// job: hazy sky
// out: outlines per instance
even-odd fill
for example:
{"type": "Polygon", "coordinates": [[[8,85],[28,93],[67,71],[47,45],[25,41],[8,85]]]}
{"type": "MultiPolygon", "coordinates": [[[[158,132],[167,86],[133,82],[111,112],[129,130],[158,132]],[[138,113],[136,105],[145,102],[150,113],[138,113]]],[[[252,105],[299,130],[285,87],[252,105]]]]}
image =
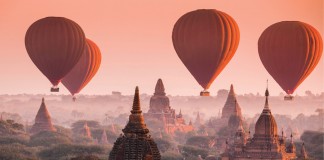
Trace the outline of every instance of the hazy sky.
{"type": "MultiPolygon", "coordinates": [[[[113,91],[120,91],[124,94],[132,94],[136,85],[140,87],[140,92],[152,94],[157,79],[162,78],[168,94],[177,95],[198,95],[202,89],[182,63],[173,48],[171,37],[173,26],[179,17],[190,11],[198,9],[215,9],[223,11],[232,16],[239,26],[241,35],[240,43],[237,51],[233,58],[224,70],[215,80],[210,89],[211,94],[215,96],[218,89],[228,89],[232,82],[238,94],[264,92],[266,79],[269,79],[270,92],[274,95],[278,95],[282,90],[265,70],[259,58],[257,50],[257,40],[264,29],[275,22],[286,20],[296,20],[303,21],[312,25],[320,32],[322,37],[324,32],[323,0],[226,0],[188,0],[184,1],[166,0],[117,0],[113,1],[109,0],[58,0],[54,1],[38,0],[19,1],[15,0],[0,0],[0,66],[1,81],[0,86],[0,94],[35,93],[49,93],[50,83],[35,66],[30,59],[25,49],[24,38],[26,30],[34,21],[47,16],[62,16],[73,20],[80,24],[89,39],[97,43],[101,50],[103,56],[101,67],[95,77],[81,93],[86,94],[109,94],[113,91]]],[[[297,94],[304,94],[305,89],[318,93],[324,91],[324,57],[313,72],[296,91],[297,94]]],[[[66,89],[61,85],[61,93],[68,93],[66,89]]]]}

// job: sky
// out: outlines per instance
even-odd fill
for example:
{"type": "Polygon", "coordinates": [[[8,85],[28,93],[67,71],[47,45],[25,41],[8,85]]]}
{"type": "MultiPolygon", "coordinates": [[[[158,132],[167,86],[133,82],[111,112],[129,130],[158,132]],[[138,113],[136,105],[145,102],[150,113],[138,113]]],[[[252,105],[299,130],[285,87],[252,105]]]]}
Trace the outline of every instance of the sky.
{"type": "MultiPolygon", "coordinates": [[[[0,71],[1,77],[0,94],[18,94],[22,93],[43,94],[51,94],[49,91],[51,84],[34,65],[27,54],[24,43],[25,33],[29,26],[36,20],[49,16],[60,16],[68,18],[78,23],[83,29],[87,38],[91,39],[100,47],[102,55],[102,61],[100,69],[93,79],[80,93],[85,94],[109,94],[113,91],[119,91],[126,95],[133,94],[135,86],[139,86],[140,92],[152,94],[158,77],[163,79],[167,94],[176,95],[198,95],[202,89],[179,59],[173,47],[171,38],[173,26],[179,17],[188,12],[198,9],[215,9],[225,12],[235,19],[240,29],[240,43],[235,55],[219,76],[214,81],[209,90],[212,95],[216,95],[219,89],[228,89],[233,83],[237,94],[264,92],[266,85],[266,80],[269,79],[270,94],[277,95],[283,91],[267,72],[259,59],[257,48],[257,41],[264,29],[276,22],[287,20],[299,20],[312,25],[320,32],[322,37],[324,32],[324,5],[323,0],[243,0],[206,0],[202,1],[194,0],[179,1],[171,0],[120,0],[116,1],[108,0],[96,0],[92,1],[84,0],[59,0],[53,1],[45,0],[31,0],[27,1],[11,0],[0,0],[0,71]]],[[[306,90],[310,90],[314,93],[324,92],[324,60],[323,56],[313,72],[298,88],[294,94],[303,95],[306,90]]],[[[60,84],[61,91],[59,94],[69,94],[66,89],[60,84]]]]}

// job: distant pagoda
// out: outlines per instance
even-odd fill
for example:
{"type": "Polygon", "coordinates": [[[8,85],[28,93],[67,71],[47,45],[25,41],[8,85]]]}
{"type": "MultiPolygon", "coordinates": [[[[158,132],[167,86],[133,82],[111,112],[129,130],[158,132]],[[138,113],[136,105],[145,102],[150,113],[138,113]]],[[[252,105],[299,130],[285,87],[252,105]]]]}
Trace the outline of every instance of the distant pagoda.
{"type": "Polygon", "coordinates": [[[92,139],[91,131],[89,126],[88,126],[87,122],[85,122],[83,127],[81,131],[81,135],[88,138],[92,139]]]}
{"type": "Polygon", "coordinates": [[[104,145],[108,144],[107,134],[106,133],[105,129],[104,129],[100,140],[99,143],[103,145],[104,145]]]}
{"type": "Polygon", "coordinates": [[[229,127],[229,131],[233,134],[234,134],[237,128],[239,127],[240,123],[243,123],[242,113],[241,108],[237,100],[234,90],[233,84],[231,84],[227,99],[223,108],[222,109],[222,113],[219,112],[218,114],[219,119],[218,119],[212,123],[216,131],[217,131],[223,128],[224,127],[229,127]]]}
{"type": "Polygon", "coordinates": [[[109,156],[109,160],[160,160],[161,158],[159,151],[156,144],[149,134],[149,131],[145,124],[140,105],[139,92],[138,87],[136,87],[135,92],[133,104],[130,117],[129,115],[129,120],[127,124],[123,130],[122,130],[124,134],[121,134],[114,144],[109,156]]]}
{"type": "MultiPolygon", "coordinates": [[[[191,125],[186,124],[186,123],[181,112],[181,109],[178,115],[176,114],[175,109],[170,108],[170,101],[168,97],[166,95],[164,85],[162,81],[162,79],[158,79],[157,83],[156,83],[154,95],[152,97],[151,96],[149,109],[147,113],[144,113],[144,118],[148,121],[152,120],[156,120],[161,123],[159,125],[164,127],[164,132],[172,134],[176,131],[184,132],[188,132],[194,130],[193,126],[191,125]]],[[[154,128],[154,125],[149,127],[154,128]]]]}
{"type": "Polygon", "coordinates": [[[31,134],[35,134],[40,132],[43,131],[50,131],[55,132],[56,130],[52,124],[51,119],[51,117],[48,111],[44,101],[44,98],[42,98],[42,102],[35,119],[35,123],[32,127],[30,131],[31,134]]]}
{"type": "Polygon", "coordinates": [[[243,129],[241,124],[237,131],[234,138],[233,138],[235,143],[226,148],[225,152],[221,155],[223,160],[239,160],[252,159],[256,160],[261,159],[282,160],[295,159],[296,155],[295,148],[292,139],[291,135],[291,142],[286,146],[285,140],[283,136],[279,137],[277,133],[277,125],[275,119],[272,114],[269,105],[268,101],[269,93],[268,88],[265,93],[266,98],[264,107],[260,116],[255,125],[255,132],[252,138],[246,136],[243,129]]]}
{"type": "Polygon", "coordinates": [[[235,91],[234,93],[234,89],[233,84],[231,84],[229,93],[225,104],[222,110],[222,114],[221,119],[225,119],[229,120],[232,115],[236,116],[240,116],[238,117],[242,118],[241,108],[237,101],[235,91]]]}

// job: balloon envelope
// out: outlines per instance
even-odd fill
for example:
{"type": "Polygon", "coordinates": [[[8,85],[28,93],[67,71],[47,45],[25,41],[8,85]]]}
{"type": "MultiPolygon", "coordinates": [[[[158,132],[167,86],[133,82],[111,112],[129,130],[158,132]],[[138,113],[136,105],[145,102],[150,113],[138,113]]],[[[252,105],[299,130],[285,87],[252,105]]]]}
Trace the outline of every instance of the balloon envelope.
{"type": "Polygon", "coordinates": [[[264,66],[269,73],[287,94],[292,94],[295,90],[306,78],[313,70],[318,63],[321,57],[323,48],[323,43],[321,37],[319,33],[315,28],[310,25],[303,22],[295,21],[283,21],[274,24],[268,27],[261,35],[258,42],[258,48],[259,56],[264,66]]]}
{"type": "Polygon", "coordinates": [[[87,43],[83,54],[79,61],[69,73],[62,79],[62,83],[69,91],[72,95],[78,93],[87,85],[97,72],[100,66],[101,62],[101,54],[100,50],[97,45],[93,42],[91,40],[87,39],[87,43]]]}
{"type": "Polygon", "coordinates": [[[238,26],[232,17],[223,12],[212,9],[201,9],[187,13],[180,18],[178,20],[174,26],[172,36],[173,44],[177,54],[183,63],[197,81],[204,89],[208,89],[213,81],[218,76],[234,55],[238,45],[240,36],[238,26]]]}
{"type": "Polygon", "coordinates": [[[58,85],[60,81],[74,66],[79,60],[82,55],[85,45],[85,36],[83,31],[79,25],[73,21],[63,17],[46,17],[35,22],[29,27],[26,33],[25,38],[25,46],[29,56],[38,69],[47,77],[54,86],[58,85]]]}

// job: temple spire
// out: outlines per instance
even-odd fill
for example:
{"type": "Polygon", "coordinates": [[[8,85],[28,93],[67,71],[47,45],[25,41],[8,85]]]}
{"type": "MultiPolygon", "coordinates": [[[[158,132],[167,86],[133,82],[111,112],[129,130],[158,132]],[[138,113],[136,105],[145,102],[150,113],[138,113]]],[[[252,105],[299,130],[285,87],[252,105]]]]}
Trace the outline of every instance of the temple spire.
{"type": "Polygon", "coordinates": [[[100,140],[100,144],[104,145],[108,144],[107,134],[106,133],[105,129],[104,129],[100,140]]]}
{"type": "Polygon", "coordinates": [[[134,114],[138,114],[142,113],[140,105],[139,93],[139,89],[138,86],[136,86],[134,98],[133,103],[132,109],[131,113],[134,114]]]}
{"type": "Polygon", "coordinates": [[[158,79],[157,83],[155,87],[155,91],[154,95],[166,96],[164,95],[166,95],[164,86],[162,80],[163,79],[158,79]]]}
{"type": "Polygon", "coordinates": [[[147,128],[145,123],[144,122],[144,118],[142,114],[140,113],[142,113],[140,105],[139,91],[138,87],[136,87],[135,92],[132,109],[131,111],[131,115],[129,116],[129,120],[127,124],[123,130],[124,133],[143,134],[143,135],[148,133],[149,131],[147,128]]]}
{"type": "Polygon", "coordinates": [[[308,157],[305,147],[304,142],[302,143],[301,152],[301,159],[305,160],[309,158],[308,157]]]}
{"type": "Polygon", "coordinates": [[[264,108],[262,114],[271,114],[271,112],[269,106],[268,98],[270,94],[269,95],[268,84],[268,79],[267,81],[267,85],[265,93],[265,97],[266,97],[264,108]]]}
{"type": "Polygon", "coordinates": [[[229,93],[230,95],[234,95],[235,97],[235,94],[233,84],[231,84],[229,93]]]}
{"type": "Polygon", "coordinates": [[[36,115],[35,119],[35,123],[32,127],[31,129],[31,133],[33,134],[37,133],[41,131],[56,131],[56,130],[53,125],[51,121],[51,117],[49,113],[45,104],[44,98],[42,98],[41,106],[40,107],[36,115]]]}

